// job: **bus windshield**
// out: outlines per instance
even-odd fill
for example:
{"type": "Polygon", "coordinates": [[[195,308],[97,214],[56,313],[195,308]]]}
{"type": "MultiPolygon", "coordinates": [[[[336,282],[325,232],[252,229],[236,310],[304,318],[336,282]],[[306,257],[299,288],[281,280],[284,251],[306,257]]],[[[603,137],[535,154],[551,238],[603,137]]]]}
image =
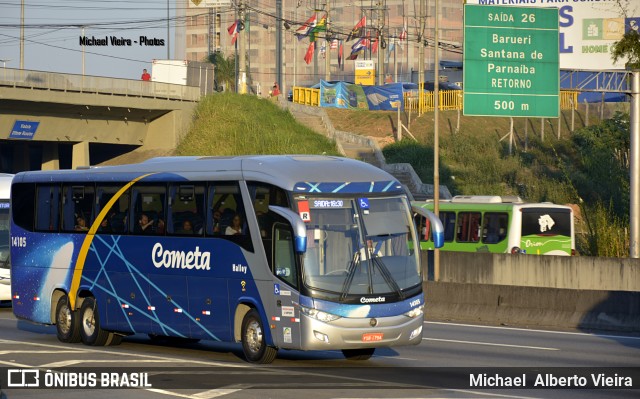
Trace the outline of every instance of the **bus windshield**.
{"type": "MultiPolygon", "coordinates": [[[[414,249],[419,247],[415,240],[415,234],[406,199],[402,197],[387,197],[385,198],[342,198],[338,199],[312,198],[308,200],[309,214],[307,220],[307,250],[304,257],[303,266],[304,283],[310,288],[339,296],[342,301],[349,296],[376,295],[394,295],[402,299],[406,290],[421,284],[418,254],[414,249]]],[[[299,210],[308,205],[300,205],[305,201],[298,201],[299,210]]]]}

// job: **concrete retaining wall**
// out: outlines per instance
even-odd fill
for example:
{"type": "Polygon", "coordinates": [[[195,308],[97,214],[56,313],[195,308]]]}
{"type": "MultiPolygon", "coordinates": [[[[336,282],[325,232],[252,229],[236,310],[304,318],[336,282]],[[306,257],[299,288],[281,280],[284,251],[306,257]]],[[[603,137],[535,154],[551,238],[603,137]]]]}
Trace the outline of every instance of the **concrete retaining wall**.
{"type": "Polygon", "coordinates": [[[544,328],[574,328],[582,330],[627,331],[640,332],[640,292],[630,292],[595,290],[582,290],[496,285],[435,282],[424,282],[426,302],[425,314],[428,320],[441,320],[474,323],[544,328]]]}
{"type": "MultiPolygon", "coordinates": [[[[640,259],[622,258],[588,257],[537,256],[502,254],[449,252],[440,251],[440,282],[538,287],[585,290],[628,291],[640,291],[640,259]]],[[[423,263],[426,267],[425,276],[433,276],[433,267],[427,251],[423,251],[423,263]]]]}

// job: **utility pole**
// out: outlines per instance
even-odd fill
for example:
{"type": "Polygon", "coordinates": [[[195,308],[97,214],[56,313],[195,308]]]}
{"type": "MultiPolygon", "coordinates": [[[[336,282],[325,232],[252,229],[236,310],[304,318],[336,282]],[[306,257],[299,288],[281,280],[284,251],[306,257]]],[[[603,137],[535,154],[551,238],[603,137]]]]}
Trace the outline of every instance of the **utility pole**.
{"type": "Polygon", "coordinates": [[[632,77],[631,82],[632,86],[630,112],[630,258],[640,258],[640,155],[640,70],[635,69],[631,73],[632,77]]]}
{"type": "Polygon", "coordinates": [[[25,10],[24,12],[25,4],[25,0],[21,0],[21,19],[20,40],[20,69],[23,70],[24,68],[24,18],[25,10]]]}
{"type": "Polygon", "coordinates": [[[383,0],[378,0],[377,5],[378,16],[377,21],[377,50],[378,54],[377,59],[377,70],[378,68],[377,74],[378,80],[377,78],[378,85],[382,86],[384,83],[384,76],[383,53],[382,38],[383,40],[382,32],[384,25],[384,5],[383,0]]]}
{"type": "Polygon", "coordinates": [[[282,24],[283,20],[283,0],[276,0],[276,19],[275,23],[276,47],[275,67],[276,75],[274,80],[279,84],[282,90],[284,90],[284,87],[282,87],[282,73],[283,55],[282,57],[283,45],[282,34],[283,28],[282,24]]]}
{"type": "Polygon", "coordinates": [[[419,21],[418,44],[418,87],[419,99],[418,114],[421,115],[423,111],[423,103],[422,99],[424,96],[424,73],[425,67],[424,63],[425,53],[425,39],[424,37],[426,13],[426,0],[420,0],[419,9],[419,21]]]}
{"type": "Polygon", "coordinates": [[[241,0],[239,3],[239,11],[240,29],[239,34],[240,38],[239,58],[239,63],[238,84],[239,90],[237,91],[241,94],[247,94],[247,83],[246,60],[246,51],[245,53],[246,45],[245,20],[245,5],[241,0]]]}
{"type": "Polygon", "coordinates": [[[170,0],[167,0],[167,59],[171,59],[170,54],[170,0]]]}
{"type": "MultiPolygon", "coordinates": [[[[440,183],[439,170],[439,0],[435,0],[435,41],[434,46],[435,50],[434,67],[434,139],[434,214],[439,217],[439,187],[440,183]]],[[[440,264],[439,249],[434,249],[434,281],[440,281],[440,264]]]]}

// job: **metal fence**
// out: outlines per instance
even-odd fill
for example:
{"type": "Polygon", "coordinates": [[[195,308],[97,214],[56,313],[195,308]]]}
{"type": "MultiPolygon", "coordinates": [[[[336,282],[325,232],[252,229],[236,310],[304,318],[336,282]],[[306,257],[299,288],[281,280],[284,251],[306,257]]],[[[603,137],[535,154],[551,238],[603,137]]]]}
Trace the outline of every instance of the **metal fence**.
{"type": "Polygon", "coordinates": [[[129,96],[188,101],[199,101],[201,95],[199,87],[195,87],[146,81],[67,74],[16,69],[4,68],[0,72],[0,86],[7,87],[66,92],[129,96]]]}
{"type": "MultiPolygon", "coordinates": [[[[421,113],[434,111],[434,92],[430,91],[423,91],[413,90],[404,92],[404,104],[405,110],[409,110],[421,113]]],[[[463,110],[463,90],[442,90],[438,92],[439,94],[439,110],[463,110]]],[[[293,102],[300,104],[312,106],[320,106],[320,89],[315,89],[303,87],[293,87],[293,102]]],[[[560,109],[564,110],[571,109],[577,109],[579,91],[569,90],[560,90],[560,109]]]]}

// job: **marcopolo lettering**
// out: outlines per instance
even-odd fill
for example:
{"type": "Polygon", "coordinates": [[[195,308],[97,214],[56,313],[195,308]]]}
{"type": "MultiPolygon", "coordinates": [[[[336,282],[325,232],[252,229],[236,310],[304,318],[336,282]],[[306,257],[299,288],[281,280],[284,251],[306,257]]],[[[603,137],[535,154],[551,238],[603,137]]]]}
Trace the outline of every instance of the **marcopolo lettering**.
{"type": "Polygon", "coordinates": [[[160,243],[156,243],[152,250],[152,259],[153,263],[156,268],[187,269],[206,270],[210,270],[210,262],[211,254],[207,251],[201,253],[197,245],[194,251],[189,251],[165,250],[160,243]]]}

